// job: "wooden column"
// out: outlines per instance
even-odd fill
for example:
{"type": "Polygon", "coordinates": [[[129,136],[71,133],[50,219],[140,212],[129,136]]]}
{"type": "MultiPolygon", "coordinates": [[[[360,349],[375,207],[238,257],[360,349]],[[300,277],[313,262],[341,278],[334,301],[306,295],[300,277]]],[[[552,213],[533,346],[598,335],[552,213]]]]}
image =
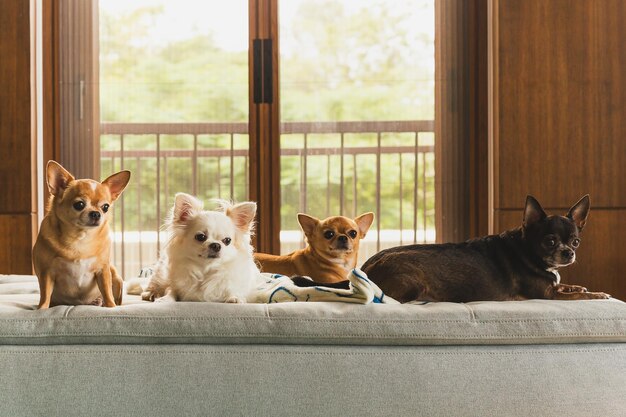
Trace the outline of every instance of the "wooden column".
{"type": "Polygon", "coordinates": [[[35,4],[33,0],[1,0],[0,5],[0,87],[0,155],[2,159],[0,163],[0,273],[32,274],[31,252],[37,232],[36,163],[36,106],[35,83],[35,46],[34,42],[35,4]]]}
{"type": "Polygon", "coordinates": [[[435,3],[436,32],[435,43],[435,112],[436,216],[437,242],[458,242],[487,232],[487,142],[487,32],[486,28],[487,4],[485,0],[470,2],[463,0],[440,0],[435,3]]]}
{"type": "Polygon", "coordinates": [[[279,95],[278,91],[279,77],[279,49],[277,0],[249,0],[250,32],[249,52],[250,100],[249,125],[250,139],[250,168],[249,173],[250,199],[258,204],[255,247],[258,252],[280,254],[280,164],[279,95]]]}

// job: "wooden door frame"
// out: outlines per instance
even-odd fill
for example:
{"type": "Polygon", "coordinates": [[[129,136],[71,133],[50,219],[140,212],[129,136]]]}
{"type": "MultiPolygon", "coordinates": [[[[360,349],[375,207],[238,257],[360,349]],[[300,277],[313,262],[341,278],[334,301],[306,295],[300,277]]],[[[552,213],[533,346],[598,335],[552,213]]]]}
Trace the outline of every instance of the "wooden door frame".
{"type": "Polygon", "coordinates": [[[278,21],[278,0],[249,0],[249,151],[250,170],[249,168],[250,199],[257,202],[257,228],[254,245],[257,251],[276,254],[280,253],[280,116],[279,93],[279,44],[278,21]],[[263,75],[257,72],[263,66],[263,75]]]}
{"type": "MultiPolygon", "coordinates": [[[[44,180],[47,161],[60,159],[60,111],[59,96],[57,87],[60,81],[58,72],[59,64],[59,4],[55,1],[44,1],[42,5],[42,52],[43,86],[42,96],[43,100],[43,165],[39,168],[44,174],[44,180]]],[[[43,184],[39,184],[43,189],[44,201],[48,201],[50,195],[47,187],[43,184]]]]}

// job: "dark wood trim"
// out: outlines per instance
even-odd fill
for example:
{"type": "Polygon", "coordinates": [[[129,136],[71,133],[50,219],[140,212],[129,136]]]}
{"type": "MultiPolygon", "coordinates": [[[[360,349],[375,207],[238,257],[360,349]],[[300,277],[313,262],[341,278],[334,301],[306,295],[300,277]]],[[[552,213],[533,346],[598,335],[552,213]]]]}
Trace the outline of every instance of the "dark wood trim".
{"type": "MultiPolygon", "coordinates": [[[[59,64],[59,55],[58,44],[59,40],[58,25],[59,4],[55,1],[44,1],[42,5],[42,58],[43,80],[43,164],[40,168],[44,173],[48,160],[60,160],[59,106],[59,96],[58,92],[59,78],[58,68],[59,64]]],[[[49,193],[46,184],[39,184],[43,189],[44,201],[48,201],[49,193]]]]}
{"type": "Polygon", "coordinates": [[[249,90],[250,112],[249,116],[250,160],[249,178],[250,190],[249,199],[257,202],[257,230],[254,244],[258,252],[279,254],[280,250],[280,155],[279,76],[278,0],[249,0],[249,21],[250,25],[249,34],[249,90]],[[254,39],[272,39],[271,57],[272,61],[272,80],[273,100],[269,103],[254,104],[255,79],[253,69],[254,50],[253,45],[254,39]]]}
{"type": "Polygon", "coordinates": [[[489,222],[488,151],[488,129],[489,125],[488,110],[488,25],[488,0],[478,0],[469,4],[468,50],[469,60],[469,93],[470,97],[469,116],[470,127],[469,132],[469,173],[470,177],[469,202],[469,237],[483,236],[489,233],[489,222]]]}
{"type": "Polygon", "coordinates": [[[32,248],[36,238],[38,223],[37,215],[34,213],[24,213],[10,214],[0,213],[0,274],[24,274],[28,275],[33,273],[32,260],[32,248]]]}

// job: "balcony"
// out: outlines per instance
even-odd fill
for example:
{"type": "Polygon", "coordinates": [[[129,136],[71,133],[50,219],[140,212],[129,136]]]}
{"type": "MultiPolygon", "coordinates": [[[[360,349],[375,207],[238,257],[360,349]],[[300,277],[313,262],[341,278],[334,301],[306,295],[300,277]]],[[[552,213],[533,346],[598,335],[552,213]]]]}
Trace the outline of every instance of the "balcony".
{"type": "MultiPolygon", "coordinates": [[[[296,213],[305,212],[321,217],[342,214],[353,217],[367,211],[375,211],[377,219],[361,244],[359,263],[383,248],[404,244],[434,241],[434,121],[289,122],[281,124],[281,253],[287,253],[304,246],[304,238],[296,222],[296,213]]],[[[114,262],[125,277],[133,276],[144,266],[154,262],[167,237],[160,227],[173,201],[174,194],[180,191],[192,193],[206,200],[210,197],[243,200],[248,199],[248,123],[102,123],[100,127],[101,141],[101,167],[103,175],[121,169],[133,170],[131,183],[116,206],[112,221],[114,262]]]]}

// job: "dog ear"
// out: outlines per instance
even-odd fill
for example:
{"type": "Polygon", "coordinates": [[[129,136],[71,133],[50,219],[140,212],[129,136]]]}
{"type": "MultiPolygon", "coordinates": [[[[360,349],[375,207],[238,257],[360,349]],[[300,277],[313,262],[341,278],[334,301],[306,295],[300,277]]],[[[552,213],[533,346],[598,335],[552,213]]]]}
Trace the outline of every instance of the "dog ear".
{"type": "Polygon", "coordinates": [[[303,231],[307,237],[311,235],[317,226],[319,224],[320,220],[312,216],[306,215],[308,214],[299,213],[297,216],[300,225],[303,231]]]}
{"type": "Polygon", "coordinates": [[[111,175],[102,181],[102,185],[105,185],[109,190],[111,194],[112,202],[116,200],[121,194],[124,190],[129,182],[131,174],[129,170],[124,170],[117,173],[111,175]]]}
{"type": "Polygon", "coordinates": [[[364,238],[374,220],[374,212],[367,212],[355,218],[354,221],[357,223],[361,238],[364,238]]]}
{"type": "Polygon", "coordinates": [[[173,212],[173,222],[184,223],[192,216],[197,212],[203,210],[203,202],[195,197],[189,194],[183,193],[177,193],[175,196],[175,202],[173,212]]]}
{"type": "Polygon", "coordinates": [[[255,202],[243,202],[234,205],[228,208],[226,212],[227,216],[230,217],[233,222],[238,229],[244,232],[248,233],[252,232],[254,224],[254,219],[256,214],[257,206],[255,202]]]}
{"type": "Polygon", "coordinates": [[[587,217],[590,210],[590,199],[588,194],[583,197],[575,204],[571,207],[566,216],[570,219],[575,223],[579,230],[583,229],[586,223],[587,217]]]}
{"type": "Polygon", "coordinates": [[[74,176],[71,174],[57,162],[50,159],[47,164],[46,170],[47,176],[47,183],[50,194],[55,196],[60,197],[68,186],[70,182],[75,180],[74,176]]]}
{"type": "Polygon", "coordinates": [[[547,216],[538,201],[532,196],[528,194],[526,201],[524,212],[523,223],[523,227],[525,228],[532,224],[533,224],[546,218],[547,216]]]}

